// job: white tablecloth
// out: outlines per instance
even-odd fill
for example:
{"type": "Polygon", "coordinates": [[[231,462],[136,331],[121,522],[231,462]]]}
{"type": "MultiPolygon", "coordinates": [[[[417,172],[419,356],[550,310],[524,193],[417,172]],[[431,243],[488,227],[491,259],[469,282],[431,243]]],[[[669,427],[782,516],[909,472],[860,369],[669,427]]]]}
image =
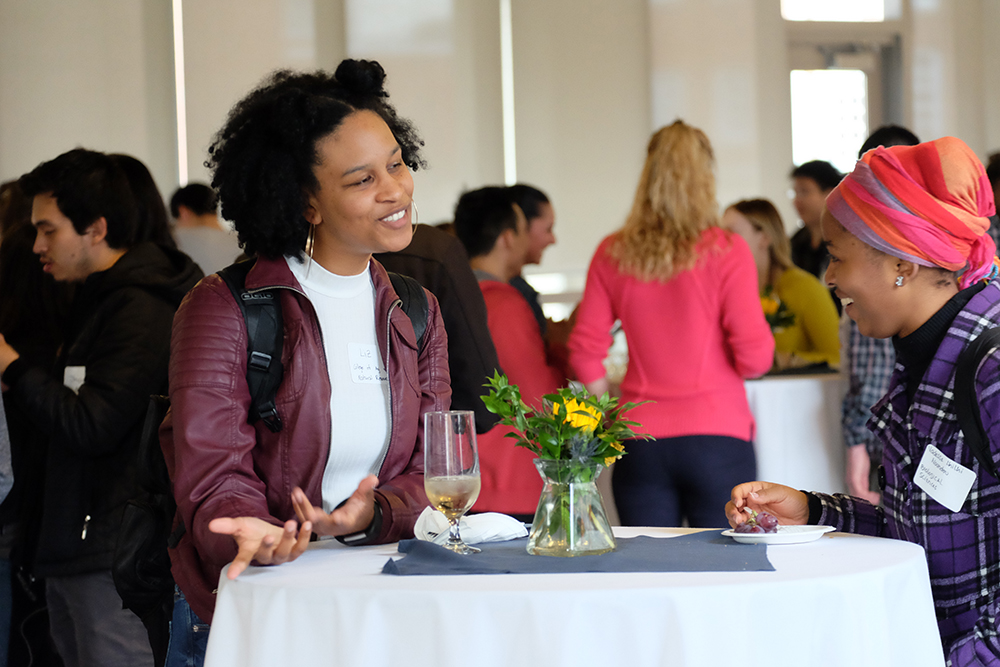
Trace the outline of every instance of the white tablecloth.
{"type": "MultiPolygon", "coordinates": [[[[920,546],[893,540],[830,534],[813,543],[768,547],[768,555],[776,572],[716,573],[618,573],[541,575],[417,576],[401,577],[379,574],[387,558],[397,556],[394,545],[350,549],[335,542],[316,543],[298,561],[271,568],[250,568],[234,582],[222,577],[208,648],[207,667],[323,666],[490,667],[584,665],[766,666],[939,667],[943,659],[935,621],[924,554],[920,546]]],[[[681,534],[683,529],[617,528],[618,536],[681,534]]]]}
{"type": "Polygon", "coordinates": [[[745,383],[749,407],[755,418],[757,429],[755,440],[758,469],[758,479],[787,485],[799,489],[829,493],[847,492],[844,477],[846,453],[842,435],[841,416],[842,399],[846,391],[846,379],[837,373],[820,375],[767,377],[745,383]]]}

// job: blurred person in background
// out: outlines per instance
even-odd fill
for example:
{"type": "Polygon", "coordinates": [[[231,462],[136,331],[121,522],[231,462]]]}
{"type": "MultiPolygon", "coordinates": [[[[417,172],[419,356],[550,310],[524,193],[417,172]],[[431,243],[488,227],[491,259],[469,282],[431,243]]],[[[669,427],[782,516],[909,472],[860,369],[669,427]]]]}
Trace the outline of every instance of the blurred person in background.
{"type": "Polygon", "coordinates": [[[814,160],[802,164],[792,170],[790,176],[792,180],[794,193],[793,204],[804,226],[791,237],[791,259],[795,265],[821,279],[825,270],[828,255],[823,244],[820,226],[821,216],[824,210],[826,197],[841,180],[842,175],[831,163],[821,160],[814,160]]]}
{"type": "MultiPolygon", "coordinates": [[[[539,407],[543,395],[554,392],[567,381],[563,372],[549,362],[539,326],[526,300],[510,282],[521,270],[528,259],[532,241],[525,216],[507,188],[492,186],[464,193],[456,204],[454,225],[456,233],[466,248],[486,304],[489,329],[495,345],[500,365],[511,383],[519,386],[524,402],[539,407]]],[[[503,436],[511,430],[499,424],[479,438],[482,488],[476,507],[477,511],[503,512],[524,519],[534,514],[542,487],[542,481],[533,464],[534,454],[527,449],[516,447],[511,439],[503,436]]]]}
{"type": "Polygon", "coordinates": [[[481,397],[484,391],[483,385],[486,377],[491,377],[499,367],[496,350],[488,328],[486,306],[463,244],[452,234],[438,227],[420,224],[414,226],[413,237],[409,245],[401,251],[373,255],[387,270],[412,277],[437,297],[448,338],[448,361],[450,370],[452,394],[451,410],[470,410],[474,412],[477,433],[485,433],[497,423],[499,417],[486,409],[481,397]]]}
{"type": "MultiPolygon", "coordinates": [[[[842,429],[847,450],[845,473],[848,492],[875,504],[879,502],[878,470],[882,457],[882,443],[867,426],[872,408],[886,393],[896,360],[892,339],[867,337],[861,333],[856,322],[845,316],[844,364],[848,375],[848,388],[842,403],[842,429]]],[[[868,151],[877,147],[914,146],[920,142],[914,133],[901,126],[891,125],[878,128],[865,141],[858,153],[859,159],[868,151]]]]}
{"type": "Polygon", "coordinates": [[[33,247],[46,273],[57,281],[76,284],[55,367],[41,365],[0,336],[0,379],[15,408],[47,436],[43,499],[33,573],[45,577],[50,630],[60,656],[70,665],[120,665],[152,664],[153,659],[145,628],[138,618],[123,608],[111,576],[112,558],[126,502],[140,494],[135,469],[140,432],[150,395],[166,391],[171,320],[184,294],[201,278],[201,272],[186,255],[143,238],[138,205],[125,172],[114,156],[76,148],[36,167],[19,181],[26,196],[33,197],[31,221],[37,233],[33,247]]]}
{"type": "Polygon", "coordinates": [[[202,183],[190,183],[175,191],[170,200],[170,211],[175,221],[174,234],[179,248],[193,258],[207,276],[233,263],[241,254],[236,234],[223,226],[219,219],[217,193],[209,186],[202,183]]]}
{"type": "MultiPolygon", "coordinates": [[[[526,265],[537,265],[541,263],[544,250],[557,241],[554,233],[555,211],[547,195],[535,187],[525,184],[516,184],[507,188],[513,200],[521,209],[527,220],[530,241],[526,265]]],[[[572,316],[566,320],[554,321],[545,317],[539,298],[539,294],[520,273],[509,281],[526,299],[537,321],[546,345],[549,363],[559,368],[563,376],[570,377],[566,345],[572,325],[572,316]]]]}
{"type": "Polygon", "coordinates": [[[738,201],[725,210],[721,225],[745,239],[753,254],[757,270],[761,303],[778,309],[770,317],[781,316],[783,321],[778,325],[772,325],[776,350],[775,371],[823,364],[835,370],[840,362],[840,348],[837,311],[828,290],[816,277],[793,265],[790,256],[790,246],[780,215],[772,203],[764,198],[738,201]]]}
{"type": "Polygon", "coordinates": [[[164,248],[174,250],[178,248],[171,231],[164,201],[152,175],[144,163],[132,156],[124,154],[112,154],[111,156],[118,164],[125,174],[138,207],[137,234],[136,243],[150,241],[164,248]]]}
{"type": "MultiPolygon", "coordinates": [[[[0,615],[7,612],[10,634],[1,628],[0,643],[3,648],[0,665],[8,665],[7,640],[9,636],[9,665],[60,664],[49,631],[44,579],[34,575],[33,567],[42,507],[47,436],[15,405],[13,395],[4,392],[3,398],[11,447],[14,486],[0,508],[0,572],[9,567],[0,584],[0,615]]],[[[31,224],[32,199],[26,196],[16,180],[0,185],[0,334],[34,364],[43,368],[51,368],[62,340],[72,288],[47,276],[33,249],[37,232],[31,224]]]]}
{"type": "MultiPolygon", "coordinates": [[[[1000,199],[1000,152],[996,152],[989,156],[986,166],[986,172],[993,191],[995,200],[1000,199]]],[[[990,218],[991,222],[989,233],[995,243],[1000,244],[1000,218],[996,214],[990,218]]]]}
{"type": "Polygon", "coordinates": [[[756,268],[751,250],[742,238],[719,227],[712,146],[703,132],[679,120],[653,133],[631,211],[622,228],[601,242],[591,262],[577,320],[569,341],[570,361],[578,377],[594,395],[608,390],[604,361],[612,341],[611,328],[619,319],[629,347],[629,365],[620,389],[623,401],[646,402],[629,413],[654,440],[626,443],[627,455],[615,464],[612,480],[615,501],[623,526],[670,526],[723,527],[727,522],[722,508],[734,481],[755,478],[754,425],[742,380],[763,375],[772,367],[775,343],[759,302],[756,268]]]}

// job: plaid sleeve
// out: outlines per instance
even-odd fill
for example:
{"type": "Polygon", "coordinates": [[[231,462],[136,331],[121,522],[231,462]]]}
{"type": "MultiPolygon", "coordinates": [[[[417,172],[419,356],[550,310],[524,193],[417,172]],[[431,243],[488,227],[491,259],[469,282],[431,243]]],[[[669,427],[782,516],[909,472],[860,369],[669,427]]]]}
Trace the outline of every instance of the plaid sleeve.
{"type": "Polygon", "coordinates": [[[881,442],[868,429],[866,425],[871,416],[871,409],[886,393],[895,363],[895,352],[890,339],[874,339],[861,335],[856,324],[852,321],[847,349],[849,378],[849,386],[843,402],[843,429],[845,444],[849,447],[865,444],[874,462],[881,460],[881,442]]]}
{"type": "Polygon", "coordinates": [[[959,639],[951,645],[946,663],[948,667],[995,667],[1000,666],[1000,639],[997,626],[998,612],[998,600],[994,599],[988,608],[984,610],[971,633],[959,639]]]}
{"type": "Polygon", "coordinates": [[[882,537],[886,536],[884,513],[881,507],[876,506],[864,500],[844,494],[831,495],[813,492],[808,495],[819,501],[821,510],[816,524],[833,526],[837,531],[865,535],[882,537]]]}

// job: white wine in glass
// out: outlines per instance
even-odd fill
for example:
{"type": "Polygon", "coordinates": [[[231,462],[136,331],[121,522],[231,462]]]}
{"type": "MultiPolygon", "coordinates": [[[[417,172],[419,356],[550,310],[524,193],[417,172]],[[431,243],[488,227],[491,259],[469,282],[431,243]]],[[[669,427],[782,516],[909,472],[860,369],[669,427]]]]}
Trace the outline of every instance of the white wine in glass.
{"type": "Polygon", "coordinates": [[[460,554],[469,554],[479,552],[477,548],[465,544],[460,535],[459,524],[461,518],[472,506],[480,493],[480,478],[474,419],[472,411],[449,411],[445,412],[429,412],[424,414],[424,450],[425,460],[424,481],[425,491],[431,504],[445,515],[449,522],[449,538],[444,546],[460,554]]]}

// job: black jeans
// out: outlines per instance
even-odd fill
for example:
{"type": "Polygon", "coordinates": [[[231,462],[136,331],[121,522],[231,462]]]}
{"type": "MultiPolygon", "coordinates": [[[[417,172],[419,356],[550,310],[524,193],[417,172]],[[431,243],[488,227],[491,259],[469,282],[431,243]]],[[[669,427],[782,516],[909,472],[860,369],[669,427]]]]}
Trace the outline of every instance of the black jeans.
{"type": "Polygon", "coordinates": [[[626,526],[680,527],[685,519],[690,527],[719,528],[729,527],[724,508],[735,485],[756,479],[756,460],[752,442],[726,436],[694,435],[645,441],[634,440],[626,443],[627,454],[613,467],[612,488],[621,523],[626,526]]]}

